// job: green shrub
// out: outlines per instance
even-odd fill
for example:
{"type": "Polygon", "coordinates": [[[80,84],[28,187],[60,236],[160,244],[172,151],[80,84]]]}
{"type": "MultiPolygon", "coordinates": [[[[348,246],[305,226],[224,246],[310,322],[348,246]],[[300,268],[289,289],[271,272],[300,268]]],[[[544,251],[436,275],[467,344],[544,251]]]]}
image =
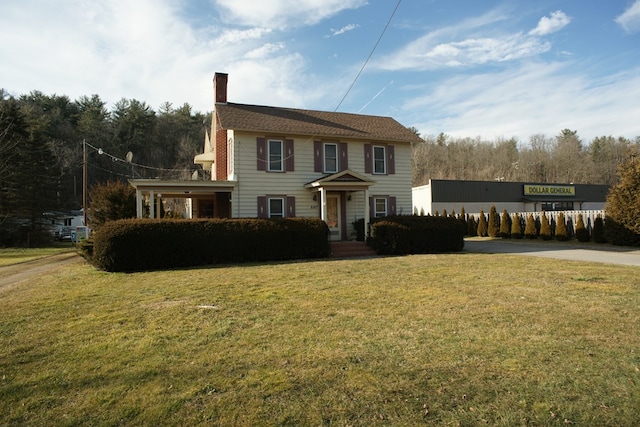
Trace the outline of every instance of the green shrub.
{"type": "Polygon", "coordinates": [[[356,240],[359,241],[364,241],[365,239],[365,225],[364,217],[353,222],[352,224],[356,232],[356,240]]]}
{"type": "Polygon", "coordinates": [[[500,225],[500,231],[499,233],[502,238],[509,238],[511,235],[511,231],[512,223],[511,218],[506,209],[504,209],[501,216],[500,225]]]}
{"type": "Polygon", "coordinates": [[[555,234],[555,238],[559,241],[565,241],[569,240],[569,235],[566,226],[564,214],[561,211],[558,215],[556,222],[555,234]]]}
{"type": "Polygon", "coordinates": [[[140,271],[194,266],[228,262],[246,262],[327,257],[329,253],[328,228],[324,222],[316,218],[293,218],[276,220],[262,219],[165,220],[145,220],[137,219],[106,222],[94,235],[93,263],[99,268],[109,271],[140,271]]]}
{"type": "Polygon", "coordinates": [[[477,232],[478,224],[472,214],[468,216],[467,225],[467,235],[470,236],[476,236],[477,232]]]}
{"type": "Polygon", "coordinates": [[[589,232],[585,226],[582,214],[578,214],[578,217],[575,229],[575,238],[580,242],[587,242],[591,239],[590,238],[589,232]]]}
{"type": "Polygon", "coordinates": [[[488,236],[487,235],[487,221],[483,210],[481,210],[479,216],[477,230],[477,236],[484,237],[488,236]]]}
{"type": "Polygon", "coordinates": [[[529,214],[527,217],[525,229],[525,237],[528,239],[536,239],[538,235],[535,219],[534,220],[533,214],[529,214]]]}
{"type": "Polygon", "coordinates": [[[496,209],[493,204],[490,209],[489,220],[487,226],[487,233],[489,237],[498,237],[500,229],[500,221],[496,209]]]}
{"type": "Polygon", "coordinates": [[[512,238],[518,239],[522,239],[523,235],[521,220],[520,216],[516,213],[512,221],[510,234],[512,238]]]}
{"type": "Polygon", "coordinates": [[[551,231],[551,229],[548,217],[547,217],[545,212],[543,212],[541,218],[541,225],[539,234],[542,239],[545,240],[550,240],[552,236],[551,231]]]}
{"type": "Polygon", "coordinates": [[[390,255],[449,252],[462,250],[464,243],[464,229],[457,219],[449,217],[390,216],[372,222],[372,236],[368,242],[377,253],[390,255]]]}
{"type": "Polygon", "coordinates": [[[599,243],[606,243],[607,241],[605,237],[604,230],[604,221],[599,213],[594,221],[592,232],[592,237],[594,242],[599,243]]]}
{"type": "Polygon", "coordinates": [[[623,246],[640,246],[640,234],[636,233],[625,224],[608,216],[604,222],[604,236],[606,241],[614,245],[623,246]]]}
{"type": "Polygon", "coordinates": [[[458,216],[458,219],[465,230],[465,235],[469,235],[468,232],[467,218],[464,207],[461,208],[461,212],[458,216]]]}

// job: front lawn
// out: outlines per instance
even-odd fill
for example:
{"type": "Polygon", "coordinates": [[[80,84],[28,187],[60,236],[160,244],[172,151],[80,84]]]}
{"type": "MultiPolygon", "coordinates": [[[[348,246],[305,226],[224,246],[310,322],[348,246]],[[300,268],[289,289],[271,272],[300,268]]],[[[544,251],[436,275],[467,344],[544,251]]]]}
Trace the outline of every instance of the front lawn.
{"type": "Polygon", "coordinates": [[[276,263],[127,274],[100,272],[85,264],[75,264],[0,293],[0,425],[178,425],[265,426],[478,425],[633,425],[640,417],[640,279],[638,268],[510,256],[461,253],[349,260],[276,263]]]}

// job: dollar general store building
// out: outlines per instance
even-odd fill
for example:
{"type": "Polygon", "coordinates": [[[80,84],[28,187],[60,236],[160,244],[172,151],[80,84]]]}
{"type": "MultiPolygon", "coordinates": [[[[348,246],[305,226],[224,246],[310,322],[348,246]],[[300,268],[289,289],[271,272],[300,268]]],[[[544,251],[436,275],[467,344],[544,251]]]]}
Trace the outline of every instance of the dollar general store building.
{"type": "Polygon", "coordinates": [[[431,179],[429,184],[412,188],[413,214],[429,214],[442,213],[445,209],[450,214],[454,211],[460,214],[462,207],[468,213],[484,211],[488,212],[493,204],[498,212],[505,209],[509,212],[525,212],[586,210],[593,211],[604,209],[607,194],[609,189],[609,185],[535,183],[519,182],[478,181],[437,180],[431,179]]]}

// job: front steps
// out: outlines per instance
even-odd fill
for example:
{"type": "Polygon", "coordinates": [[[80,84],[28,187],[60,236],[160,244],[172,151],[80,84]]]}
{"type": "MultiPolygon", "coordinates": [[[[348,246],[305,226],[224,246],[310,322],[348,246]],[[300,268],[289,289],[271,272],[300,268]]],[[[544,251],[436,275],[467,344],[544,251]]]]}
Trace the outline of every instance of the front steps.
{"type": "Polygon", "coordinates": [[[330,242],[330,250],[331,248],[330,258],[349,258],[366,257],[377,256],[374,250],[361,241],[339,241],[339,242],[330,242]]]}

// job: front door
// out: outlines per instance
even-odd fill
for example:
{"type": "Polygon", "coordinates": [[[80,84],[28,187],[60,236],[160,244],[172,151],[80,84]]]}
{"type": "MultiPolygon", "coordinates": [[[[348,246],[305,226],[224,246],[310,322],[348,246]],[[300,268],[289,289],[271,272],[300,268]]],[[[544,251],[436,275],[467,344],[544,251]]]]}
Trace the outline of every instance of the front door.
{"type": "Polygon", "coordinates": [[[327,195],[327,224],[329,228],[330,234],[330,240],[335,241],[341,240],[341,234],[340,207],[340,195],[327,195]]]}

